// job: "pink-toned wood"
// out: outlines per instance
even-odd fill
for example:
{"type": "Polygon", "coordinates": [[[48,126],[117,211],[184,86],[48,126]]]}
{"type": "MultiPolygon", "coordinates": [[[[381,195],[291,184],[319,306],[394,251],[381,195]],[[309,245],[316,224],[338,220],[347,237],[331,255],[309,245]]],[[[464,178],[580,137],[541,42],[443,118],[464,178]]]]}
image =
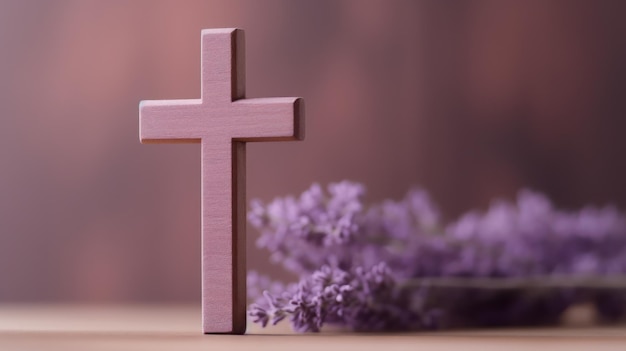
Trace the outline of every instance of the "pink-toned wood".
{"type": "Polygon", "coordinates": [[[507,328],[447,331],[423,331],[415,333],[372,334],[358,333],[346,333],[329,328],[330,333],[289,335],[293,333],[287,321],[264,329],[257,324],[250,325],[247,337],[211,335],[199,339],[196,332],[198,315],[196,306],[148,305],[141,306],[47,305],[41,303],[30,305],[12,305],[5,302],[0,305],[0,350],[56,350],[61,351],[82,350],[124,350],[147,351],[164,350],[187,351],[293,351],[344,351],[348,350],[371,351],[392,351],[415,350],[444,351],[474,350],[487,351],[545,351],[626,351],[626,324],[598,326],[586,317],[566,327],[530,328],[511,329],[507,328]],[[270,335],[253,335],[261,333],[270,335]]]}
{"type": "Polygon", "coordinates": [[[246,328],[245,233],[246,229],[245,178],[245,142],[262,141],[302,140],[304,136],[304,106],[301,98],[279,98],[245,99],[244,48],[244,32],[238,29],[211,29],[202,31],[202,99],[153,101],[141,101],[140,106],[140,140],[144,143],[179,142],[200,142],[202,152],[202,315],[204,333],[244,333],[246,328]]]}

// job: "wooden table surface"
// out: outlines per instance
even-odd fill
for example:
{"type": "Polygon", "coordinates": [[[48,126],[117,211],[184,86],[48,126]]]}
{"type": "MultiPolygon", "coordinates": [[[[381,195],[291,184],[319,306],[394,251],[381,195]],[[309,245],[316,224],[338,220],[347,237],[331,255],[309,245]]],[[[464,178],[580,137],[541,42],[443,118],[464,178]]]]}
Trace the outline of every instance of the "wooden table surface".
{"type": "Polygon", "coordinates": [[[291,351],[310,350],[357,350],[361,351],[374,350],[392,351],[397,350],[503,350],[507,351],[524,350],[568,350],[615,350],[626,351],[626,327],[474,331],[440,332],[383,335],[379,334],[327,333],[298,335],[290,334],[287,328],[263,330],[249,326],[248,334],[243,336],[221,335],[202,335],[200,331],[200,306],[98,306],[0,305],[0,350],[223,350],[287,350],[291,351]]]}

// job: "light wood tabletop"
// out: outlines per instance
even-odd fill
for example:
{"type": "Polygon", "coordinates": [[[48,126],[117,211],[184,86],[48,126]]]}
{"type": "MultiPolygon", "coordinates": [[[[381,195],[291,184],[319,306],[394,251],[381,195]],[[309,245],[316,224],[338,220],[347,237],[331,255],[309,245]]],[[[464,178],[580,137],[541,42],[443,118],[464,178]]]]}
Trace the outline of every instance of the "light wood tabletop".
{"type": "Polygon", "coordinates": [[[290,333],[287,325],[263,330],[249,325],[248,335],[203,335],[200,328],[201,318],[199,306],[112,306],[50,305],[0,305],[0,350],[237,350],[287,350],[291,351],[310,350],[363,350],[461,350],[465,351],[480,350],[549,350],[553,351],[564,350],[626,350],[626,327],[601,327],[465,331],[400,334],[360,334],[337,332],[297,335],[290,333]]]}

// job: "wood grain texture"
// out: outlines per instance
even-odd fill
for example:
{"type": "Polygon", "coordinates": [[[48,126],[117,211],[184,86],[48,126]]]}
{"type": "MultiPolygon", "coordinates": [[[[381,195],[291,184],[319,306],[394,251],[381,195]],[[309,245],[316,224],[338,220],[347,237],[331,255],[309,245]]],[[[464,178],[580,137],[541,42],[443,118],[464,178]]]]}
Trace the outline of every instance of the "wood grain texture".
{"type": "Polygon", "coordinates": [[[166,350],[186,351],[199,350],[309,351],[344,351],[348,350],[371,351],[421,350],[438,351],[464,350],[474,351],[505,351],[540,350],[555,351],[626,350],[626,326],[601,327],[501,329],[465,331],[376,334],[358,333],[326,332],[315,334],[292,335],[286,322],[262,330],[257,324],[251,324],[247,336],[219,335],[202,336],[197,334],[197,321],[200,314],[197,305],[187,306],[147,305],[118,306],[38,305],[0,305],[0,350],[147,350],[151,351],[166,350]],[[258,333],[272,335],[253,335],[258,333]]]}
{"type": "Polygon", "coordinates": [[[304,106],[301,98],[267,98],[245,99],[244,43],[244,32],[238,29],[211,29],[202,31],[201,99],[146,101],[140,102],[140,140],[144,143],[200,142],[202,153],[202,316],[204,333],[244,333],[246,328],[245,243],[246,218],[245,171],[245,143],[257,141],[277,141],[300,140],[304,139],[304,106]]]}

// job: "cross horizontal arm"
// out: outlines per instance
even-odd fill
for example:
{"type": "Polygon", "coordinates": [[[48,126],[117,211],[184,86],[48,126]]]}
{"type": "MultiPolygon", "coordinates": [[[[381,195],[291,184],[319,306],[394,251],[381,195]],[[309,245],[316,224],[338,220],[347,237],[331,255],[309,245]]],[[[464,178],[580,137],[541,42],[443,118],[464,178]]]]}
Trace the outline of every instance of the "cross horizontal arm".
{"type": "Polygon", "coordinates": [[[189,99],[185,100],[161,100],[141,101],[140,106],[140,139],[142,143],[156,143],[195,142],[199,142],[203,134],[205,122],[202,113],[202,101],[199,99],[189,99]]]}
{"type": "Polygon", "coordinates": [[[232,136],[234,140],[251,142],[258,141],[279,141],[300,140],[304,140],[304,103],[302,98],[288,97],[286,98],[263,98],[238,100],[232,103],[233,115],[233,127],[232,136]]]}

